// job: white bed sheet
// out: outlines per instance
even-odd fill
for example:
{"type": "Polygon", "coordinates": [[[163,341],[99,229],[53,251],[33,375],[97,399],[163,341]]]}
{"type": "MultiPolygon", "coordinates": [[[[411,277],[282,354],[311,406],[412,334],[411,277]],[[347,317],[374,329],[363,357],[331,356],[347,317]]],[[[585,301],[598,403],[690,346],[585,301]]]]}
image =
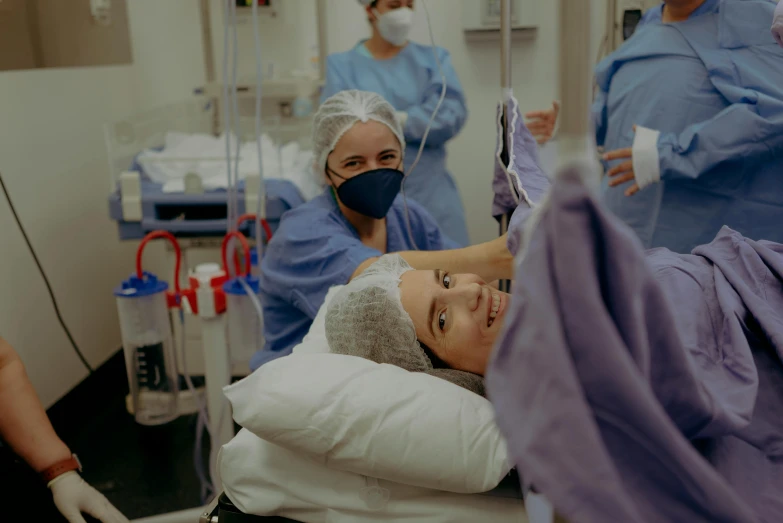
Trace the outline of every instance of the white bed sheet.
{"type": "MultiPolygon", "coordinates": [[[[198,174],[206,190],[224,189],[228,187],[225,134],[219,137],[203,134],[191,134],[175,132],[167,132],[163,151],[146,150],[139,154],[137,161],[150,179],[163,185],[163,193],[184,191],[184,178],[189,173],[198,174]]],[[[307,201],[322,193],[323,181],[314,173],[312,151],[302,149],[298,143],[277,144],[266,133],[260,138],[264,177],[287,180],[295,184],[307,201]]],[[[238,179],[243,180],[249,175],[258,174],[258,147],[251,141],[240,144],[239,154],[238,179]]],[[[231,160],[235,161],[236,139],[231,135],[231,160]]]]}
{"type": "Polygon", "coordinates": [[[278,515],[306,523],[355,523],[377,521],[391,522],[472,523],[483,521],[498,523],[528,523],[528,518],[521,500],[481,495],[471,495],[448,493],[369,478],[356,474],[332,470],[320,464],[263,440],[243,429],[233,440],[222,448],[219,460],[220,474],[225,492],[231,501],[245,513],[259,515],[278,515]]]}

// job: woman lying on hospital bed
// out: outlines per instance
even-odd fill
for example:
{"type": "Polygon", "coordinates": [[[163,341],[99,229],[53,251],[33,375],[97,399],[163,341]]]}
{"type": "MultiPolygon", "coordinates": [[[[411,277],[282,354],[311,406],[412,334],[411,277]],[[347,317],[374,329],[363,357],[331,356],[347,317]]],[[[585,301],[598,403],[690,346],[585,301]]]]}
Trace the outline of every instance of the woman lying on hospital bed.
{"type": "MultiPolygon", "coordinates": [[[[494,345],[502,330],[511,296],[496,289],[477,271],[443,269],[432,263],[442,260],[427,253],[415,253],[417,257],[406,255],[391,254],[368,260],[357,269],[357,275],[339,293],[329,305],[326,320],[326,332],[331,352],[357,356],[380,363],[392,364],[413,372],[425,372],[448,380],[479,394],[484,394],[483,378],[494,345]],[[406,258],[420,262],[413,265],[406,258]]],[[[708,326],[724,320],[713,317],[710,310],[693,308],[711,298],[701,289],[714,289],[712,266],[704,257],[680,254],[661,248],[645,252],[646,261],[671,303],[675,317],[682,322],[681,329],[696,346],[715,342],[711,334],[703,341],[708,326]]],[[[502,259],[493,242],[473,247],[477,252],[472,259],[495,259],[496,267],[502,259]]],[[[531,186],[548,187],[549,183],[542,172],[523,172],[531,186]]],[[[719,234],[714,244],[728,241],[751,242],[727,228],[719,234]]],[[[517,211],[512,222],[519,231],[531,210],[523,204],[517,211]]],[[[783,252],[783,245],[766,242],[774,252],[783,252]]],[[[508,245],[516,252],[519,238],[512,238],[508,245]]],[[[739,256],[731,264],[745,265],[748,261],[739,256]]],[[[693,251],[710,252],[712,244],[693,251]]],[[[530,134],[526,128],[518,131],[530,134]]]]}
{"type": "MultiPolygon", "coordinates": [[[[450,272],[442,269],[416,270],[400,254],[389,254],[380,258],[342,289],[329,305],[326,320],[326,332],[331,352],[362,357],[378,363],[392,364],[413,372],[424,372],[444,378],[479,394],[484,394],[483,379],[493,347],[501,332],[510,303],[510,295],[491,286],[479,274],[450,272]]],[[[694,303],[703,303],[708,296],[695,296],[690,292],[698,289],[693,283],[713,279],[713,267],[698,256],[677,254],[663,248],[647,251],[646,258],[657,280],[671,300],[675,317],[683,319],[685,328],[697,339],[712,321],[708,310],[694,312],[694,303]],[[695,317],[704,323],[693,322],[695,317]]],[[[726,241],[727,236],[738,242],[750,241],[735,233],[721,232],[716,242],[726,241]]],[[[783,245],[770,243],[770,248],[779,253],[783,265],[783,245]]],[[[748,261],[739,257],[731,263],[741,267],[748,261]]],[[[783,309],[779,316],[783,322],[783,309]]]]}
{"type": "Polygon", "coordinates": [[[328,186],[322,195],[286,213],[276,234],[270,243],[262,262],[260,283],[264,310],[265,349],[258,352],[250,362],[254,370],[269,361],[289,353],[306,335],[330,287],[345,284],[384,254],[398,251],[412,266],[422,269],[441,268],[455,272],[476,272],[489,281],[506,278],[511,274],[511,258],[503,237],[483,245],[459,249],[456,244],[444,236],[428,212],[413,201],[408,201],[406,209],[400,190],[404,176],[402,171],[404,144],[403,132],[393,107],[377,94],[353,90],[338,93],[325,101],[314,118],[313,136],[315,168],[322,172],[328,186]],[[410,234],[406,222],[407,212],[410,218],[410,234]]]}
{"type": "MultiPolygon", "coordinates": [[[[482,395],[484,374],[500,428],[524,482],[544,494],[567,521],[777,521],[783,513],[783,417],[783,244],[752,240],[724,227],[712,243],[696,248],[690,256],[661,248],[644,252],[632,232],[599,203],[575,168],[561,175],[535,210],[522,203],[512,219],[509,234],[511,251],[524,242],[524,256],[517,256],[513,295],[498,292],[476,274],[414,269],[399,255],[385,255],[338,292],[326,310],[326,334],[331,351],[440,377],[482,395]]],[[[541,183],[542,173],[526,173],[536,177],[531,186],[541,183]]]]}

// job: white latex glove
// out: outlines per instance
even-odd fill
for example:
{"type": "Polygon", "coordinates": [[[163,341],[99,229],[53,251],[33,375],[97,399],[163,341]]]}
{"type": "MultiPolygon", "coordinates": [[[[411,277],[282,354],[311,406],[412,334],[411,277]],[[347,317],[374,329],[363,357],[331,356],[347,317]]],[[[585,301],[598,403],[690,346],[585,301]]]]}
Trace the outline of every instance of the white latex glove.
{"type": "Polygon", "coordinates": [[[52,492],[55,504],[63,516],[71,523],[86,523],[81,513],[88,514],[105,523],[129,523],[128,519],[124,516],[100,493],[84,481],[77,472],[72,471],[61,475],[54,479],[48,485],[52,492]]]}
{"type": "Polygon", "coordinates": [[[780,45],[783,47],[783,1],[781,1],[776,8],[774,17],[773,22],[772,31],[773,35],[780,45]]]}

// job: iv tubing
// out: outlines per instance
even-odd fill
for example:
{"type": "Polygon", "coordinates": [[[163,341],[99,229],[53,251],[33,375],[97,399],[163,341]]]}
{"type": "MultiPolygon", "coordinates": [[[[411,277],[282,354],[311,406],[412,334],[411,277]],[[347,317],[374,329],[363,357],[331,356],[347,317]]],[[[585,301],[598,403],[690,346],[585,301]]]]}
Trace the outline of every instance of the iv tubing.
{"type": "Polygon", "coordinates": [[[173,246],[176,255],[174,284],[175,294],[179,299],[180,293],[180,272],[182,256],[180,247],[176,239],[171,233],[164,231],[153,231],[144,237],[137,250],[136,263],[136,275],[139,279],[143,279],[144,275],[142,268],[142,258],[144,249],[149,242],[154,239],[161,238],[167,239],[173,246]]]}
{"type": "MultiPolygon", "coordinates": [[[[223,240],[221,249],[222,263],[228,275],[227,251],[230,241],[234,238],[238,239],[243,248],[244,254],[246,271],[244,275],[250,275],[251,260],[250,249],[247,241],[243,234],[237,231],[234,231],[227,233],[223,240]]],[[[237,276],[241,276],[239,273],[237,276]]]]}

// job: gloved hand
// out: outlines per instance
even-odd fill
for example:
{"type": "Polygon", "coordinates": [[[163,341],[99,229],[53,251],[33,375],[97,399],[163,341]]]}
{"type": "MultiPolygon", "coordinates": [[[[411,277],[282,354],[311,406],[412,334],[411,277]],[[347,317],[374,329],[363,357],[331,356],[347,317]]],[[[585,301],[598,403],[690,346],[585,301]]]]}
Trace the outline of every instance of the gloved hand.
{"type": "Polygon", "coordinates": [[[783,47],[783,0],[778,5],[775,11],[772,28],[772,33],[775,38],[781,47],[783,47]]]}
{"type": "Polygon", "coordinates": [[[61,475],[51,481],[48,485],[52,492],[55,504],[63,516],[71,523],[86,523],[81,512],[91,515],[104,523],[129,523],[128,519],[124,516],[100,493],[84,481],[77,472],[73,471],[61,475]]]}

